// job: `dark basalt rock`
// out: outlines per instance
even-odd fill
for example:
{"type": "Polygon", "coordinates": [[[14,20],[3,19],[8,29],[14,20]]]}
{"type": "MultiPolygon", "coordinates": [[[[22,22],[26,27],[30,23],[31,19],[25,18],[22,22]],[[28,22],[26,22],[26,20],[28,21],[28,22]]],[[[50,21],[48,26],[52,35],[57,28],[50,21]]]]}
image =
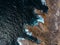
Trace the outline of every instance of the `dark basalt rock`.
{"type": "Polygon", "coordinates": [[[34,8],[36,8],[42,10],[44,11],[42,12],[46,12],[48,9],[49,8],[44,8],[48,6],[44,6],[42,5],[40,0],[38,1],[39,0],[0,0],[0,45],[15,45],[16,42],[15,42],[18,36],[19,37],[23,35],[23,30],[22,32],[23,29],[23,25],[25,24],[29,24],[30,25],[38,18],[35,16],[38,16],[33,13],[34,8]],[[37,4],[36,2],[37,1],[37,4]]]}

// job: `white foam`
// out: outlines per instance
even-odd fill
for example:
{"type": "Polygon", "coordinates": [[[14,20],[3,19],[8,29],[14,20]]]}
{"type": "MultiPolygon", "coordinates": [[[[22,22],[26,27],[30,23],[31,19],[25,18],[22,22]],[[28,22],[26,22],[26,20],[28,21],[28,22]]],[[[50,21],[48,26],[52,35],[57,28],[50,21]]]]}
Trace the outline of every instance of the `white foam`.
{"type": "Polygon", "coordinates": [[[37,23],[38,22],[44,23],[44,18],[40,15],[38,15],[37,23]]]}
{"type": "Polygon", "coordinates": [[[44,18],[40,15],[37,16],[38,19],[35,21],[34,20],[34,25],[38,25],[38,23],[44,23],[44,18]]]}
{"type": "Polygon", "coordinates": [[[23,45],[22,42],[17,42],[20,44],[18,45],[23,45]]]}
{"type": "Polygon", "coordinates": [[[21,41],[22,40],[26,40],[23,38],[19,37],[18,36],[17,41],[19,45],[23,45],[21,41]]]}
{"type": "Polygon", "coordinates": [[[24,38],[19,37],[18,36],[17,41],[26,40],[24,38]]]}
{"type": "Polygon", "coordinates": [[[27,29],[25,29],[25,32],[29,32],[29,30],[27,29]]]}
{"type": "Polygon", "coordinates": [[[41,0],[42,4],[45,5],[46,5],[46,0],[41,0]]]}
{"type": "Polygon", "coordinates": [[[32,34],[32,32],[25,33],[28,35],[31,36],[32,34]]]}
{"type": "Polygon", "coordinates": [[[28,31],[30,30],[26,29],[25,29],[26,34],[31,36],[32,34],[33,33],[28,31]]]}

